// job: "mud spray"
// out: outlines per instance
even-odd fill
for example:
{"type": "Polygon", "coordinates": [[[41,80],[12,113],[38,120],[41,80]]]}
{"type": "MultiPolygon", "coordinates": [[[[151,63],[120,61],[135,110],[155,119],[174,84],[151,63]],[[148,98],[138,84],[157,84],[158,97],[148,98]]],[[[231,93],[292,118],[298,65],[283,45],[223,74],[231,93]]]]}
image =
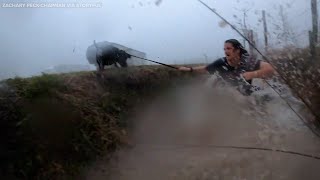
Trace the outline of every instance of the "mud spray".
{"type": "Polygon", "coordinates": [[[143,107],[143,111],[134,119],[135,126],[131,136],[133,147],[119,151],[112,160],[107,162],[101,161],[88,173],[87,179],[147,180],[154,179],[263,179],[320,179],[320,174],[317,169],[320,164],[319,160],[279,152],[239,149],[218,148],[215,146],[243,146],[287,150],[320,155],[320,142],[289,109],[284,102],[269,90],[271,97],[268,101],[258,101],[261,96],[243,97],[238,92],[228,88],[214,88],[197,84],[193,84],[173,91],[153,101],[150,105],[143,107]]]}

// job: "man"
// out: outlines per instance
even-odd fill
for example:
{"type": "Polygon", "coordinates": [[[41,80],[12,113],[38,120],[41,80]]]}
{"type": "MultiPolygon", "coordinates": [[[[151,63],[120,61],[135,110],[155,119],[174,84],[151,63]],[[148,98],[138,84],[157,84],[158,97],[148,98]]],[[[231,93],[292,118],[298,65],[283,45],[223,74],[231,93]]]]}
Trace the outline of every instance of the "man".
{"type": "MultiPolygon", "coordinates": [[[[247,84],[252,84],[252,79],[257,78],[261,78],[263,79],[272,76],[275,71],[272,66],[268,63],[260,60],[256,61],[254,58],[250,57],[247,51],[243,47],[240,42],[234,39],[230,39],[225,41],[224,46],[225,57],[223,57],[206,66],[190,67],[179,67],[179,71],[186,71],[204,73],[208,73],[213,74],[218,72],[224,80],[234,85],[238,84],[239,77],[243,77],[247,84]]],[[[248,90],[245,91],[248,96],[251,92],[248,90]]]]}

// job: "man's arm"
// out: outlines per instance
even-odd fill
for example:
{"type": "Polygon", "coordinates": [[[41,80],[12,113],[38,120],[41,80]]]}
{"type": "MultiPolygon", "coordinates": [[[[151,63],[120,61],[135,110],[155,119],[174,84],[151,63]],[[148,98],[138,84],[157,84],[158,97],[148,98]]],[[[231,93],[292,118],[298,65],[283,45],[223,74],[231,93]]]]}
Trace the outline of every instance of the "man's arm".
{"type": "Polygon", "coordinates": [[[244,72],[246,73],[242,74],[243,76],[246,80],[250,80],[256,78],[261,78],[263,79],[271,77],[275,72],[274,68],[268,63],[266,62],[261,61],[260,64],[259,69],[258,69],[254,71],[248,72],[244,72]]]}
{"type": "Polygon", "coordinates": [[[224,59],[222,58],[220,58],[207,65],[198,66],[194,67],[179,67],[178,70],[182,71],[191,72],[195,72],[205,74],[214,74],[216,72],[217,68],[224,64],[224,59]]]}
{"type": "Polygon", "coordinates": [[[195,67],[179,67],[178,70],[188,72],[195,72],[204,73],[208,73],[207,68],[206,70],[206,66],[199,66],[195,67]]]}

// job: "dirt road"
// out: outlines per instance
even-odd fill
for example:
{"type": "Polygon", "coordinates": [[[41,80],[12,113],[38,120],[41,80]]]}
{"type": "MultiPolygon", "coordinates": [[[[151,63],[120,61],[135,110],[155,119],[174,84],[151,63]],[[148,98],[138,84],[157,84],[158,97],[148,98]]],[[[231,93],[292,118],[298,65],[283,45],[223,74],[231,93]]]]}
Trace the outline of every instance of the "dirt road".
{"type": "MultiPolygon", "coordinates": [[[[107,162],[102,160],[89,170],[86,178],[94,180],[107,179],[127,180],[172,179],[229,179],[233,180],[254,179],[286,179],[290,180],[307,179],[320,179],[320,160],[289,153],[251,149],[240,149],[244,147],[255,148],[264,148],[301,153],[320,156],[320,138],[314,135],[288,107],[285,102],[269,90],[265,90],[271,95],[269,99],[260,103],[252,98],[239,97],[236,92],[223,89],[216,90],[194,86],[187,88],[177,89],[173,92],[152,102],[148,107],[144,107],[143,111],[131,120],[136,121],[132,137],[133,147],[118,152],[112,161],[107,162]],[[222,147],[220,146],[234,146],[232,147],[222,147]]],[[[292,102],[298,110],[304,109],[299,102],[291,98],[292,102]]]]}

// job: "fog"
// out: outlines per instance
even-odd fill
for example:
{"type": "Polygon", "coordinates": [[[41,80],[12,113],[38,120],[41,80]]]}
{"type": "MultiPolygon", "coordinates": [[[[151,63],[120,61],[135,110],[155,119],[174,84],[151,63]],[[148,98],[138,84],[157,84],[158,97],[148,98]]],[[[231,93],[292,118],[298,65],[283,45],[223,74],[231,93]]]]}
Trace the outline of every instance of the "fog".
{"type": "MultiPolygon", "coordinates": [[[[86,3],[101,2],[101,8],[4,8],[4,3],[11,3],[16,1],[8,0],[0,0],[1,4],[0,13],[1,26],[0,31],[0,79],[16,76],[29,76],[38,74],[48,67],[64,64],[89,64],[84,55],[87,48],[94,41],[111,41],[146,53],[148,58],[167,63],[183,64],[192,63],[208,63],[223,55],[223,43],[226,39],[235,38],[242,40],[238,34],[228,26],[222,26],[220,19],[196,0],[116,0],[92,0],[80,1],[86,3]],[[206,54],[210,59],[205,59],[206,54]]],[[[263,48],[263,25],[259,20],[261,16],[261,10],[266,10],[270,42],[274,46],[278,45],[276,34],[271,33],[278,31],[276,25],[282,26],[279,16],[279,6],[283,5],[288,25],[295,35],[297,46],[306,46],[308,42],[308,32],[311,28],[310,0],[270,0],[266,1],[260,0],[250,1],[230,0],[226,1],[208,0],[205,2],[233,24],[240,28],[238,22],[243,20],[243,9],[249,9],[246,18],[247,26],[254,30],[258,35],[257,40],[257,47],[263,48]]],[[[81,2],[69,0],[61,1],[46,1],[49,2],[81,2]]],[[[15,2],[31,2],[29,0],[15,2]]]]}
{"type": "MultiPolygon", "coordinates": [[[[319,161],[301,158],[297,156],[289,156],[285,154],[272,152],[264,152],[256,150],[241,149],[235,150],[235,147],[267,147],[273,149],[300,151],[306,153],[319,154],[320,141],[301,121],[293,111],[289,109],[286,103],[269,87],[264,90],[270,95],[271,99],[262,103],[257,103],[261,96],[261,92],[253,95],[248,98],[241,96],[233,88],[217,86],[213,88],[197,82],[175,89],[152,100],[152,103],[142,107],[135,116],[131,116],[130,122],[135,122],[129,136],[130,148],[123,148],[114,154],[112,158],[99,159],[95,165],[91,167],[85,179],[102,180],[108,179],[127,180],[147,180],[152,179],[161,180],[166,179],[170,180],[201,179],[253,179],[257,180],[268,179],[319,179],[318,167],[319,161]]],[[[298,111],[303,113],[303,103],[295,101],[298,111]]]]}

